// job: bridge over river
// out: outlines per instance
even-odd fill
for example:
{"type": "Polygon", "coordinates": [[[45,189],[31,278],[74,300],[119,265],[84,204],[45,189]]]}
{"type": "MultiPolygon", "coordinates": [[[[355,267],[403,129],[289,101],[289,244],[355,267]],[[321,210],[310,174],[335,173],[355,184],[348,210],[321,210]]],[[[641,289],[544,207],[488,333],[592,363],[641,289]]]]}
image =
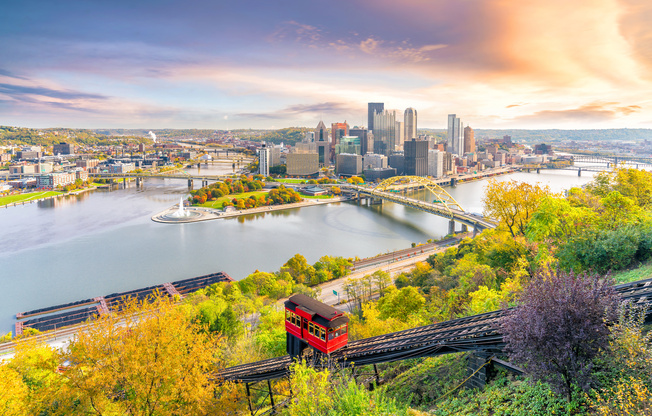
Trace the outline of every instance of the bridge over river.
{"type": "Polygon", "coordinates": [[[474,213],[467,213],[456,200],[436,182],[428,178],[416,176],[398,176],[387,179],[376,186],[363,186],[349,185],[341,187],[350,192],[354,192],[357,196],[359,203],[366,198],[370,201],[376,200],[383,201],[390,201],[449,219],[449,234],[453,234],[455,230],[455,222],[462,223],[462,232],[466,232],[468,226],[473,227],[475,232],[496,227],[497,222],[474,213]],[[406,191],[416,189],[426,189],[435,197],[431,203],[406,196],[406,191]]]}

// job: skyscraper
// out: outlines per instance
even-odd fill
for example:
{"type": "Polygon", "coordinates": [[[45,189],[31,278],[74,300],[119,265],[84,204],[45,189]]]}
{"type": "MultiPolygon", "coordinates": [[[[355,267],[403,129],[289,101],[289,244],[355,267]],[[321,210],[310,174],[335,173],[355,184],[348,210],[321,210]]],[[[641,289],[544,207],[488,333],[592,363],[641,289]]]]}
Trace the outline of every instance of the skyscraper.
{"type": "Polygon", "coordinates": [[[343,123],[332,123],[331,143],[330,154],[330,159],[335,161],[335,146],[340,143],[340,138],[349,135],[349,125],[345,122],[343,123]]]}
{"type": "Polygon", "coordinates": [[[404,147],[404,167],[405,175],[420,176],[426,176],[428,173],[428,141],[419,141],[415,139],[411,139],[410,141],[405,140],[404,147]]]}
{"type": "Polygon", "coordinates": [[[263,142],[261,147],[258,152],[259,154],[259,174],[260,174],[266,177],[269,176],[269,171],[271,155],[271,149],[263,142]]]}
{"type": "Polygon", "coordinates": [[[374,137],[374,144],[373,148],[375,153],[389,156],[392,152],[396,150],[396,112],[385,110],[380,113],[375,113],[373,120],[374,129],[373,133],[374,137]]]}
{"type": "Polygon", "coordinates": [[[405,131],[404,136],[404,140],[408,141],[414,138],[417,138],[417,111],[413,108],[410,107],[405,110],[404,117],[404,127],[405,131]]]}
{"type": "Polygon", "coordinates": [[[330,150],[329,133],[323,121],[320,121],[315,131],[315,141],[317,149],[319,165],[322,166],[329,163],[330,154],[330,150]]]}
{"type": "Polygon", "coordinates": [[[474,153],[476,149],[476,147],[474,135],[474,130],[469,126],[468,126],[464,128],[464,154],[469,153],[474,153]]]}
{"type": "Polygon", "coordinates": [[[456,114],[448,114],[448,128],[447,147],[447,151],[453,154],[462,155],[464,150],[464,146],[463,125],[461,122],[460,118],[456,117],[456,114]]]}
{"type": "Polygon", "coordinates": [[[368,130],[374,130],[374,115],[377,113],[382,113],[384,110],[384,103],[368,103],[368,127],[367,125],[368,130]]]}
{"type": "Polygon", "coordinates": [[[366,154],[369,151],[373,151],[373,143],[369,147],[368,139],[369,135],[368,134],[368,130],[364,128],[353,128],[349,130],[349,136],[356,136],[360,138],[361,152],[362,155],[366,154]]]}

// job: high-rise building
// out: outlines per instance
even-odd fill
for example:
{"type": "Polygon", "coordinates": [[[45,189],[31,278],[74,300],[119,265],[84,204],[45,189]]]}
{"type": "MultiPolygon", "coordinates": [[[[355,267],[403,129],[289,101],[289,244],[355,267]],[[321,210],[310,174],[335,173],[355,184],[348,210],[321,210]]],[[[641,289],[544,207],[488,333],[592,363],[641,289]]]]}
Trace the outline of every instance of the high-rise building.
{"type": "Polygon", "coordinates": [[[357,154],[353,154],[341,153],[336,156],[336,173],[340,175],[352,176],[360,174],[363,170],[362,165],[362,156],[357,154]]]}
{"type": "Polygon", "coordinates": [[[363,156],[363,169],[380,169],[388,167],[388,160],[386,156],[372,153],[368,153],[363,156]]]}
{"type": "Polygon", "coordinates": [[[390,155],[388,159],[388,163],[389,167],[396,169],[396,174],[399,175],[403,175],[404,173],[404,164],[405,160],[403,151],[399,153],[394,153],[390,155]]]}
{"type": "Polygon", "coordinates": [[[405,141],[405,129],[404,127],[405,123],[400,121],[396,121],[395,124],[395,145],[396,149],[402,149],[404,141],[405,141]]]}
{"type": "Polygon", "coordinates": [[[339,143],[335,145],[335,155],[342,154],[342,153],[362,155],[361,150],[361,142],[359,137],[355,136],[341,136],[339,143]]]}
{"type": "Polygon", "coordinates": [[[349,135],[349,125],[345,122],[343,123],[332,123],[331,132],[332,130],[331,136],[331,140],[330,159],[335,161],[335,146],[340,143],[340,138],[349,135]]]}
{"type": "Polygon", "coordinates": [[[319,165],[322,166],[329,163],[330,152],[330,148],[329,133],[323,121],[320,121],[315,131],[315,141],[317,149],[319,165]]]}
{"type": "Polygon", "coordinates": [[[464,154],[470,153],[474,153],[476,149],[476,147],[474,135],[474,130],[469,126],[468,126],[464,128],[464,154]]]}
{"type": "Polygon", "coordinates": [[[419,141],[415,139],[412,139],[404,143],[404,158],[405,156],[404,167],[405,175],[414,176],[426,176],[428,173],[428,141],[419,141]]]}
{"type": "Polygon", "coordinates": [[[266,177],[269,176],[269,169],[271,160],[271,148],[267,147],[266,143],[263,143],[261,148],[258,150],[259,156],[259,174],[260,174],[266,177]]]}
{"type": "Polygon", "coordinates": [[[447,151],[451,153],[460,155],[463,153],[464,149],[463,123],[461,121],[455,114],[448,114],[448,128],[447,147],[447,151]]]}
{"type": "Polygon", "coordinates": [[[404,115],[404,141],[408,141],[414,138],[417,138],[417,111],[413,108],[410,107],[405,110],[404,115]]]}
{"type": "Polygon", "coordinates": [[[428,175],[435,178],[439,178],[443,176],[444,169],[444,153],[438,150],[430,149],[428,151],[428,175]]]}
{"type": "Polygon", "coordinates": [[[356,136],[360,139],[361,153],[363,155],[369,151],[373,151],[373,143],[369,147],[369,130],[364,128],[353,128],[349,130],[349,136],[356,136]]]}
{"type": "Polygon", "coordinates": [[[305,176],[316,175],[319,171],[318,155],[314,153],[292,153],[287,155],[287,174],[293,176],[305,176]]]}
{"type": "Polygon", "coordinates": [[[374,115],[377,113],[382,113],[384,110],[384,103],[368,103],[368,124],[367,129],[373,131],[374,129],[374,115]]]}
{"type": "Polygon", "coordinates": [[[374,153],[381,154],[387,156],[396,150],[396,112],[384,110],[382,113],[375,113],[373,122],[374,126],[374,153]]]}

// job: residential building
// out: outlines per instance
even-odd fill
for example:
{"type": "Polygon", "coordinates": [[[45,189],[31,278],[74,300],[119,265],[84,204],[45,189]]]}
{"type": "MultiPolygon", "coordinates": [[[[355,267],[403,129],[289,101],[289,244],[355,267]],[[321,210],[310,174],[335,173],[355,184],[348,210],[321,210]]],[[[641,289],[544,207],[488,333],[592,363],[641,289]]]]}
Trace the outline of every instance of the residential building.
{"type": "Polygon", "coordinates": [[[260,174],[266,177],[269,176],[269,171],[271,159],[271,148],[267,146],[267,144],[263,142],[261,147],[258,151],[259,161],[259,174],[260,174]]]}
{"type": "Polygon", "coordinates": [[[82,168],[86,170],[93,168],[99,165],[99,159],[82,159],[84,160],[80,160],[76,161],[76,166],[82,168]]]}

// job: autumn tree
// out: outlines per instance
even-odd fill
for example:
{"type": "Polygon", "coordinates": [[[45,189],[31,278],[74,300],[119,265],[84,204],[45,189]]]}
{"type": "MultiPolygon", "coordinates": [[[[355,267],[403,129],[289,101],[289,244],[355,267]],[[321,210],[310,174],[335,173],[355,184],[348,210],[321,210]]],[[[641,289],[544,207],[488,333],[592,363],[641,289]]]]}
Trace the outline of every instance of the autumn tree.
{"type": "Polygon", "coordinates": [[[600,351],[608,346],[609,329],[607,323],[615,318],[618,303],[617,296],[612,287],[612,280],[607,276],[592,274],[578,274],[556,270],[547,270],[537,274],[523,292],[520,306],[507,312],[502,324],[503,337],[506,343],[506,349],[514,361],[524,366],[527,372],[536,380],[548,381],[556,391],[565,395],[570,400],[575,388],[588,389],[592,382],[592,370],[594,359],[600,351]]]}
{"type": "Polygon", "coordinates": [[[192,322],[191,316],[183,309],[164,299],[156,299],[153,303],[128,301],[121,315],[109,314],[100,317],[78,333],[62,356],[62,360],[69,364],[63,374],[68,382],[64,393],[75,400],[76,405],[66,410],[66,414],[115,414],[148,415],[173,414],[200,415],[216,412],[217,405],[221,414],[233,413],[234,401],[226,385],[222,390],[222,394],[215,398],[216,380],[213,374],[217,371],[215,353],[219,348],[220,342],[213,334],[204,331],[192,322]]]}
{"type": "Polygon", "coordinates": [[[549,187],[514,181],[515,180],[499,182],[493,178],[488,184],[485,196],[483,199],[484,209],[484,213],[486,217],[498,220],[501,226],[505,227],[513,237],[517,235],[524,235],[529,221],[531,217],[537,209],[542,199],[546,196],[552,195],[549,187]]]}

